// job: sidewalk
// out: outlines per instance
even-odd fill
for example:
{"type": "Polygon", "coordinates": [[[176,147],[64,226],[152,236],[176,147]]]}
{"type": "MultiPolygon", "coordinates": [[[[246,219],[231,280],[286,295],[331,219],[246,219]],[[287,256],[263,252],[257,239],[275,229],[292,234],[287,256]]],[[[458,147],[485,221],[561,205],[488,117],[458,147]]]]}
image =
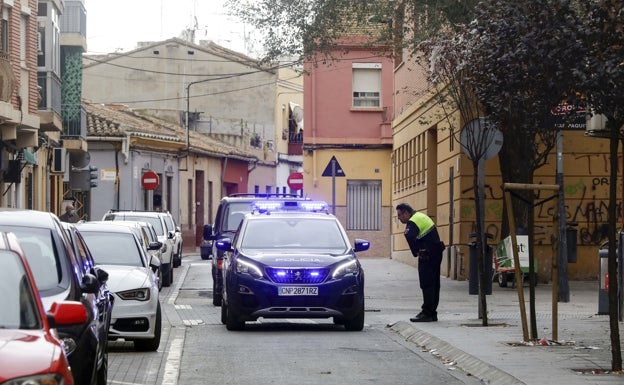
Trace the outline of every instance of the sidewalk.
{"type": "MultiPolygon", "coordinates": [[[[557,302],[557,341],[553,341],[552,284],[539,284],[535,289],[536,295],[535,308],[538,339],[544,338],[545,346],[524,343],[517,288],[513,287],[502,288],[496,283],[492,284],[492,295],[487,296],[488,326],[483,328],[478,309],[478,296],[468,294],[468,281],[454,281],[443,277],[440,304],[438,311],[438,322],[426,323],[410,323],[409,318],[419,312],[422,298],[418,283],[417,268],[389,259],[369,259],[362,257],[361,261],[366,273],[366,322],[387,322],[387,327],[403,339],[415,343],[447,364],[450,369],[461,369],[482,380],[483,384],[542,384],[554,381],[558,384],[624,384],[624,374],[603,373],[610,372],[611,364],[609,316],[598,314],[598,294],[596,282],[570,282],[570,302],[557,302]],[[590,370],[595,370],[602,374],[585,374],[590,370]]],[[[531,325],[529,317],[529,288],[525,285],[524,294],[527,317],[527,333],[530,338],[531,325]]],[[[623,333],[624,323],[619,322],[620,337],[623,333]]]]}

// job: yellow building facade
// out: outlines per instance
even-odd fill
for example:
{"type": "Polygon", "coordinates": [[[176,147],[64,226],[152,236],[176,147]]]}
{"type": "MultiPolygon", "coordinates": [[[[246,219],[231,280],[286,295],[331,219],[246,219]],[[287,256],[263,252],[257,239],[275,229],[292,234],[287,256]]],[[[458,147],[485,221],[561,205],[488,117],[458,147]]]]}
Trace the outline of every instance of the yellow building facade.
{"type": "MultiPolygon", "coordinates": [[[[476,231],[476,220],[472,163],[462,151],[458,141],[460,128],[465,124],[457,114],[449,119],[430,94],[402,111],[393,121],[392,184],[392,206],[404,202],[434,218],[447,249],[442,264],[442,274],[460,281],[469,277],[469,235],[476,231]],[[454,124],[455,140],[451,135],[450,124],[454,124]]],[[[607,140],[587,137],[584,130],[564,130],[562,134],[565,213],[567,222],[576,222],[576,262],[568,263],[568,278],[583,280],[597,279],[599,269],[598,249],[606,236],[609,179],[609,149],[607,140]]],[[[553,257],[556,261],[557,232],[556,211],[557,197],[535,207],[535,229],[534,236],[538,278],[541,283],[551,281],[553,257]]],[[[494,248],[501,240],[504,200],[498,156],[485,161],[485,182],[484,201],[485,231],[494,236],[490,243],[494,248]]],[[[418,262],[411,254],[403,235],[404,225],[393,219],[392,224],[392,258],[414,265],[418,262]]],[[[556,168],[556,152],[550,154],[547,164],[534,173],[534,184],[555,184],[556,168]]],[[[618,193],[618,223],[622,223],[622,181],[620,176],[617,183],[618,193]]],[[[553,195],[552,191],[535,191],[537,203],[553,195]]]]}

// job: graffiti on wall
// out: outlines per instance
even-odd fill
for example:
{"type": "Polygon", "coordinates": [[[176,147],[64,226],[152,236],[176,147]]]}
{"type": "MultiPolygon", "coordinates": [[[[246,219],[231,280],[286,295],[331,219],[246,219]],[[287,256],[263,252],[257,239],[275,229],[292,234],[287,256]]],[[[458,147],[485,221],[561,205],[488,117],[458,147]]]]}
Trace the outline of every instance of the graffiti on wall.
{"type": "MultiPolygon", "coordinates": [[[[601,197],[608,197],[609,180],[605,177],[580,177],[575,183],[567,184],[564,188],[566,222],[575,223],[578,231],[578,245],[598,245],[607,237],[608,200],[601,197]]],[[[537,206],[535,217],[536,223],[534,236],[536,244],[551,243],[558,226],[554,223],[556,211],[556,200],[550,200],[545,204],[537,206]]],[[[494,239],[500,239],[500,224],[502,217],[504,203],[502,189],[496,191],[487,185],[485,189],[485,203],[484,212],[486,224],[486,232],[494,235],[494,239]]],[[[459,207],[461,218],[467,218],[474,217],[475,207],[473,203],[459,207]]],[[[474,201],[473,191],[472,188],[462,191],[462,198],[474,201]]],[[[622,219],[622,202],[618,200],[616,210],[617,215],[616,223],[620,223],[622,219]]],[[[549,192],[536,191],[536,202],[546,198],[549,192]]],[[[476,229],[476,223],[471,226],[476,229]]]]}

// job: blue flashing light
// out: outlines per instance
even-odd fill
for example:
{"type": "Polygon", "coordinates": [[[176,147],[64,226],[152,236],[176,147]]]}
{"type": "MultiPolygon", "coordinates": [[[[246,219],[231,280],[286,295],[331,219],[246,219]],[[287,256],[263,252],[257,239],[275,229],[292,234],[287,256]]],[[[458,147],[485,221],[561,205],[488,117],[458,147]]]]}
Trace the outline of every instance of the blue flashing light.
{"type": "Polygon", "coordinates": [[[282,203],[278,201],[261,201],[259,202],[254,202],[252,205],[254,211],[263,212],[273,211],[281,209],[282,203]]]}
{"type": "Polygon", "coordinates": [[[326,202],[322,201],[305,201],[300,203],[300,206],[304,208],[305,211],[316,212],[323,211],[327,211],[328,209],[328,205],[326,202]]]}
{"type": "Polygon", "coordinates": [[[259,201],[253,203],[252,206],[254,212],[265,213],[276,211],[289,211],[312,212],[328,212],[329,208],[328,204],[324,201],[294,200],[273,201],[269,200],[259,201]]]}

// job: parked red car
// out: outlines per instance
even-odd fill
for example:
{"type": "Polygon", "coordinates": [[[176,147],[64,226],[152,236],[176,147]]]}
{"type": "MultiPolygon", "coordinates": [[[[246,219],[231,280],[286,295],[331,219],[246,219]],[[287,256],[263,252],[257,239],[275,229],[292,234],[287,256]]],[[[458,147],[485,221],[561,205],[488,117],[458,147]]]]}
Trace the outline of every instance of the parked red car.
{"type": "Polygon", "coordinates": [[[53,303],[48,313],[46,313],[37,290],[34,278],[23,252],[15,236],[11,233],[0,232],[0,305],[0,383],[39,383],[73,385],[74,381],[63,346],[57,335],[55,328],[60,325],[68,325],[86,322],[88,318],[86,310],[82,303],[75,301],[62,301],[53,303]]]}

